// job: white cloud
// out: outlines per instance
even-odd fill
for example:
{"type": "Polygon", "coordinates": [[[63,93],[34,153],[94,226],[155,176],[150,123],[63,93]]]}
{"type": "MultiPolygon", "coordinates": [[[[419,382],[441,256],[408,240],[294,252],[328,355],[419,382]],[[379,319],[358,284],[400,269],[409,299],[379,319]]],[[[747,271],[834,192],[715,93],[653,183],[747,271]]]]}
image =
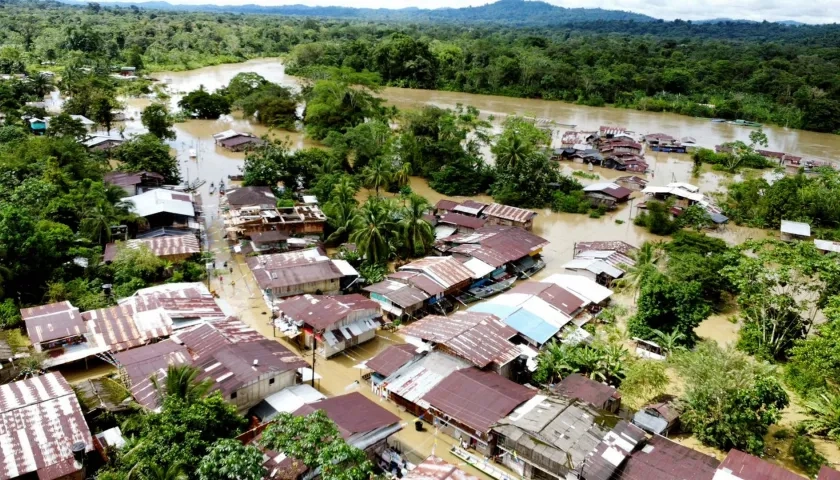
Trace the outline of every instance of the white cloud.
{"type": "MultiPolygon", "coordinates": [[[[760,21],[764,20],[773,21],[791,20],[807,23],[840,23],[840,0],[811,0],[803,4],[789,0],[702,0],[698,1],[686,0],[546,0],[555,5],[572,8],[599,8],[637,12],[668,20],[678,19],[695,20],[726,18],[760,21]]],[[[394,9],[410,7],[431,8],[476,6],[490,3],[490,0],[214,0],[169,0],[172,4],[227,4],[231,5],[256,4],[271,6],[298,4],[317,6],[342,6],[360,8],[389,8],[394,9]]]]}

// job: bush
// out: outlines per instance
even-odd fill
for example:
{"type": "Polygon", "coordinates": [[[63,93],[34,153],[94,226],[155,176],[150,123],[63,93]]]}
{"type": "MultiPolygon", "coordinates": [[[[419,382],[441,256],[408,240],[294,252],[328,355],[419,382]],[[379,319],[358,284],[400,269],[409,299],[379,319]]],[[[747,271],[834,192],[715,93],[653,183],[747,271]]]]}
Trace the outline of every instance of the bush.
{"type": "Polygon", "coordinates": [[[634,225],[645,227],[653,234],[665,236],[672,234],[680,228],[678,221],[672,219],[672,215],[668,204],[653,200],[646,203],[646,210],[637,216],[634,220],[634,225]]]}
{"type": "Polygon", "coordinates": [[[591,203],[582,190],[576,190],[567,194],[559,190],[554,192],[551,207],[552,211],[557,212],[586,214],[590,209],[591,203]]]}
{"type": "Polygon", "coordinates": [[[798,435],[791,444],[789,451],[796,465],[810,476],[816,475],[822,466],[828,463],[826,458],[818,452],[812,440],[804,435],[798,435]]]}

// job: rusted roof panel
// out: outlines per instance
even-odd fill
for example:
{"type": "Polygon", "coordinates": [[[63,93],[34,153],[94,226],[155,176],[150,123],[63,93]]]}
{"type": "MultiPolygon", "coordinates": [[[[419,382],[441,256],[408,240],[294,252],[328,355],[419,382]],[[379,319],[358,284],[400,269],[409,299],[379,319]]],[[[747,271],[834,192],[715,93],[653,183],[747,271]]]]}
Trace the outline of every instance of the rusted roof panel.
{"type": "Polygon", "coordinates": [[[603,409],[610,399],[620,396],[616,389],[578,374],[571,374],[566,377],[554,388],[554,392],[560,395],[570,398],[575,398],[589,403],[603,409]]]}
{"type": "MultiPolygon", "coordinates": [[[[400,268],[400,270],[418,271],[427,275],[437,283],[447,289],[451,288],[462,282],[469,281],[472,277],[472,273],[469,269],[452,257],[425,257],[414,261],[400,268]]],[[[416,285],[420,288],[425,290],[422,286],[416,285]]]]}
{"type": "Polygon", "coordinates": [[[226,315],[205,286],[200,283],[180,283],[178,284],[166,284],[139,290],[135,295],[119,301],[120,304],[131,304],[137,312],[142,312],[162,308],[172,319],[205,318],[209,319],[224,318],[226,315]]]}
{"type": "Polygon", "coordinates": [[[450,464],[438,457],[432,455],[406,474],[403,478],[405,480],[479,480],[479,477],[473,476],[460,469],[454,465],[450,464]]]}
{"type": "Polygon", "coordinates": [[[133,309],[129,304],[85,312],[82,315],[85,320],[93,322],[95,332],[101,334],[105,342],[113,352],[124,350],[144,344],[149,340],[137,327],[133,319],[133,309]]]}
{"type": "Polygon", "coordinates": [[[270,187],[240,187],[225,192],[225,197],[228,205],[237,208],[244,206],[271,205],[276,206],[276,198],[270,187]]]}
{"type": "Polygon", "coordinates": [[[536,235],[521,228],[512,226],[485,226],[469,234],[461,234],[450,236],[443,240],[444,244],[451,245],[448,251],[452,253],[462,253],[473,256],[491,265],[496,265],[501,261],[505,263],[515,261],[538,252],[550,242],[536,235]],[[482,250],[465,248],[464,245],[480,245],[482,250]],[[484,253],[483,250],[492,250],[492,253],[484,253]]]}
{"type": "Polygon", "coordinates": [[[817,480],[840,480],[840,471],[835,470],[827,466],[823,466],[820,470],[818,475],[817,480]]]}
{"type": "Polygon", "coordinates": [[[488,432],[491,426],[507,415],[518,406],[533,397],[536,392],[513,382],[495,373],[481,371],[475,368],[455,371],[439,383],[422,398],[440,411],[461,423],[480,432],[488,432]]]}
{"type": "Polygon", "coordinates": [[[523,223],[531,219],[537,215],[537,213],[526,209],[494,203],[493,203],[483,210],[482,214],[488,216],[523,223]]]}
{"type": "Polygon", "coordinates": [[[93,442],[75,393],[60,373],[51,373],[0,386],[0,464],[0,480],[14,479],[35,472],[42,478],[52,479],[78,471],[73,459],[71,447],[75,442],[84,442],[86,453],[93,450],[93,442]]]}
{"type": "Polygon", "coordinates": [[[394,304],[404,308],[410,307],[422,303],[431,297],[423,291],[406,283],[390,280],[386,280],[366,287],[363,289],[369,292],[376,293],[384,297],[394,304]]]}
{"type": "Polygon", "coordinates": [[[625,255],[629,255],[638,250],[638,248],[624,241],[594,241],[590,242],[576,242],[574,245],[574,254],[576,255],[585,251],[615,251],[625,255]]]}
{"type": "Polygon", "coordinates": [[[802,477],[781,467],[754,456],[732,448],[717,470],[721,472],[731,474],[728,476],[720,475],[721,477],[730,479],[734,477],[740,480],[802,480],[802,477]]]}
{"type": "Polygon", "coordinates": [[[626,462],[625,466],[621,473],[623,478],[636,478],[648,480],[671,480],[675,479],[712,480],[720,462],[715,458],[679,444],[658,435],[653,435],[648,441],[645,447],[634,452],[626,462]]]}
{"type": "Polygon", "coordinates": [[[435,204],[435,209],[440,210],[445,210],[449,211],[454,210],[454,208],[461,204],[454,201],[445,199],[441,199],[435,204]]]}
{"type": "Polygon", "coordinates": [[[469,311],[460,311],[449,317],[437,316],[428,316],[415,322],[403,329],[400,333],[404,335],[416,337],[435,343],[444,345],[458,355],[472,363],[477,367],[482,368],[495,361],[501,364],[507,363],[518,355],[518,347],[509,341],[518,332],[505,324],[494,315],[485,313],[469,311]]]}
{"type": "Polygon", "coordinates": [[[34,343],[41,343],[84,334],[86,329],[81,315],[78,309],[73,307],[69,302],[60,302],[62,303],[42,306],[21,310],[22,315],[27,315],[24,319],[30,340],[34,343]]]}
{"type": "Polygon", "coordinates": [[[400,422],[400,418],[358,392],[354,392],[333,397],[304,405],[292,414],[296,416],[305,416],[321,409],[336,425],[343,438],[347,439],[353,435],[371,432],[400,422]]]}
{"type": "Polygon", "coordinates": [[[418,355],[416,346],[408,344],[400,344],[398,345],[392,345],[388,347],[374,357],[368,360],[366,363],[367,368],[385,377],[389,376],[395,372],[418,355]]]}
{"type": "Polygon", "coordinates": [[[255,278],[262,289],[289,287],[290,286],[340,279],[343,275],[330,259],[314,263],[302,264],[285,268],[252,270],[255,278]]]}
{"type": "Polygon", "coordinates": [[[258,232],[254,232],[250,234],[251,239],[254,243],[258,244],[273,243],[283,241],[289,239],[289,234],[287,233],[275,230],[269,230],[271,231],[258,232]]]}
{"type": "Polygon", "coordinates": [[[379,316],[380,308],[378,303],[359,294],[335,296],[304,295],[286,300],[279,305],[282,315],[294,321],[299,321],[318,330],[328,329],[340,322],[346,320],[350,321],[379,316]]]}
{"type": "Polygon", "coordinates": [[[584,187],[583,191],[588,193],[595,192],[605,194],[610,196],[617,200],[627,199],[632,193],[632,191],[615,183],[609,182],[601,182],[584,187]]]}
{"type": "Polygon", "coordinates": [[[589,303],[570,291],[559,286],[553,283],[543,282],[522,282],[507,293],[512,294],[518,293],[529,295],[535,295],[556,308],[565,314],[571,316],[589,303]]]}
{"type": "Polygon", "coordinates": [[[437,223],[454,225],[458,227],[464,227],[472,229],[476,229],[481,227],[486,223],[486,219],[474,217],[457,213],[447,213],[440,216],[437,223]]]}

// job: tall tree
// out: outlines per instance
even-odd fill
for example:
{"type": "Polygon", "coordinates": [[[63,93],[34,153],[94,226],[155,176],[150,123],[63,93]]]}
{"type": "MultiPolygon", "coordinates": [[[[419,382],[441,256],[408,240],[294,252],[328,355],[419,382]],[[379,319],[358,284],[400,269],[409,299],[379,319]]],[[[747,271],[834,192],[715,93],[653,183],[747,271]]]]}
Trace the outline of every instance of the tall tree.
{"type": "Polygon", "coordinates": [[[213,386],[213,382],[209,380],[200,381],[196,380],[200,372],[198,369],[190,365],[169,365],[164,382],[160,383],[157,376],[150,377],[154,388],[159,396],[163,399],[169,397],[174,397],[183,402],[188,403],[193,403],[207,395],[213,386]]]}
{"type": "Polygon", "coordinates": [[[166,105],[161,103],[154,103],[142,110],[141,117],[142,123],[148,130],[151,134],[161,139],[173,139],[177,136],[172,128],[174,123],[166,105]]]}
{"type": "Polygon", "coordinates": [[[394,217],[392,205],[390,201],[371,196],[358,210],[354,220],[353,232],[350,236],[350,241],[356,244],[357,248],[363,255],[365,263],[384,265],[389,259],[395,247],[394,242],[394,233],[397,229],[397,224],[394,217]]]}
{"type": "Polygon", "coordinates": [[[434,229],[430,223],[424,217],[431,207],[426,199],[416,194],[410,195],[408,204],[402,209],[399,224],[403,238],[402,242],[410,256],[417,257],[423,256],[429,249],[435,240],[434,229]]]}
{"type": "Polygon", "coordinates": [[[240,441],[233,439],[222,439],[213,444],[208,453],[201,460],[198,466],[198,480],[261,480],[267,473],[263,467],[263,454],[256,447],[243,445],[240,441]]]}

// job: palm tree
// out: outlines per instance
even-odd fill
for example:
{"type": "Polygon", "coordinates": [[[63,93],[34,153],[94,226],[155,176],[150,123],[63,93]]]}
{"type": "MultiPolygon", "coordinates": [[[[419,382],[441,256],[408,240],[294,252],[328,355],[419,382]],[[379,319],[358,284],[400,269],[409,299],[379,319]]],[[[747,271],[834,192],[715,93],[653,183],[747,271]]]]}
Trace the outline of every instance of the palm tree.
{"type": "Polygon", "coordinates": [[[153,387],[161,398],[170,397],[174,397],[182,400],[191,403],[205,396],[212,389],[213,385],[211,380],[196,381],[200,370],[190,365],[169,365],[164,384],[159,384],[160,380],[154,375],[150,377],[153,387]]]}
{"type": "Polygon", "coordinates": [[[532,145],[525,141],[518,133],[514,132],[510,137],[502,137],[492,151],[496,154],[496,163],[497,167],[505,168],[509,169],[514,168],[524,161],[529,156],[534,152],[532,145]]]}
{"type": "Polygon", "coordinates": [[[393,234],[397,229],[397,225],[394,220],[390,203],[377,197],[372,197],[356,212],[353,224],[353,231],[350,237],[350,241],[356,244],[358,251],[362,253],[366,263],[371,264],[385,264],[390,257],[393,245],[393,234]]]}
{"type": "Polygon", "coordinates": [[[633,257],[636,263],[632,266],[626,265],[621,266],[625,270],[625,274],[616,282],[616,286],[621,289],[631,288],[634,292],[634,303],[641,288],[650,276],[658,270],[657,265],[662,258],[662,246],[661,242],[648,242],[644,243],[638,251],[634,252],[633,257]]]}
{"type": "Polygon", "coordinates": [[[435,240],[434,230],[432,226],[424,217],[431,206],[426,199],[417,195],[409,195],[409,205],[402,209],[402,218],[399,222],[399,226],[402,234],[403,242],[410,256],[423,256],[435,240]]]}
{"type": "Polygon", "coordinates": [[[412,173],[412,168],[410,162],[404,162],[399,169],[394,172],[391,179],[392,181],[397,187],[401,188],[404,186],[409,184],[412,173]]]}
{"type": "Polygon", "coordinates": [[[825,436],[836,441],[840,441],[840,393],[835,389],[830,391],[826,390],[816,395],[804,404],[811,418],[804,420],[802,423],[808,433],[825,436]]]}
{"type": "Polygon", "coordinates": [[[348,237],[352,231],[354,226],[356,211],[355,206],[349,203],[335,202],[331,201],[324,204],[324,211],[327,215],[329,224],[334,231],[327,237],[326,242],[332,244],[340,243],[348,237]]]}
{"type": "Polygon", "coordinates": [[[176,463],[166,467],[156,464],[138,464],[130,470],[126,480],[188,480],[189,478],[184,472],[180,464],[176,463]]]}
{"type": "Polygon", "coordinates": [[[673,331],[669,333],[666,333],[657,329],[653,329],[652,331],[656,338],[656,342],[664,352],[668,355],[678,350],[683,350],[686,348],[679,344],[681,340],[685,339],[686,335],[678,331],[673,331]]]}
{"type": "Polygon", "coordinates": [[[101,245],[104,239],[107,243],[111,238],[111,226],[118,222],[118,217],[111,206],[105,203],[101,203],[85,211],[86,217],[79,223],[80,232],[87,236],[92,240],[96,240],[101,245]]]}
{"type": "Polygon", "coordinates": [[[380,188],[387,188],[387,187],[391,181],[393,173],[392,166],[385,159],[380,157],[369,163],[362,171],[362,177],[363,181],[368,188],[374,188],[378,197],[380,188]]]}
{"type": "Polygon", "coordinates": [[[334,186],[330,194],[330,201],[345,204],[350,204],[355,207],[358,203],[355,197],[357,192],[357,188],[350,176],[342,176],[334,186]]]}

